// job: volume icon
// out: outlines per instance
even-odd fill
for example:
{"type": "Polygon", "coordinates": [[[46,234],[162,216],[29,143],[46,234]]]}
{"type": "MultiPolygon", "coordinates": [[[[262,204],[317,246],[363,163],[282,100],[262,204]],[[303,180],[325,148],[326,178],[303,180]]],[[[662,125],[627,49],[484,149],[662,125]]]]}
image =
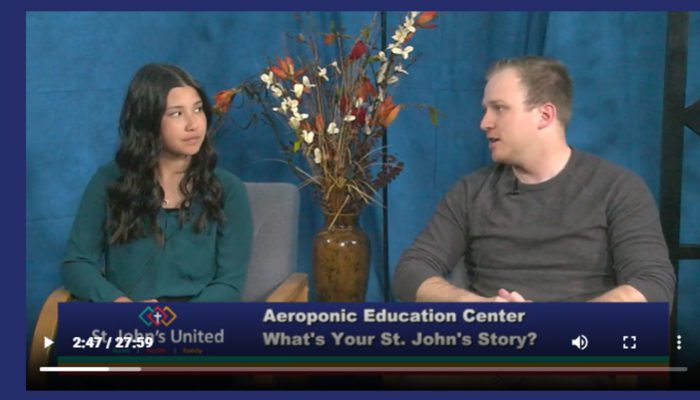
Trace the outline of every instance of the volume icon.
{"type": "Polygon", "coordinates": [[[589,341],[585,335],[580,335],[575,338],[571,340],[571,345],[579,349],[580,350],[585,350],[588,346],[589,341]]]}

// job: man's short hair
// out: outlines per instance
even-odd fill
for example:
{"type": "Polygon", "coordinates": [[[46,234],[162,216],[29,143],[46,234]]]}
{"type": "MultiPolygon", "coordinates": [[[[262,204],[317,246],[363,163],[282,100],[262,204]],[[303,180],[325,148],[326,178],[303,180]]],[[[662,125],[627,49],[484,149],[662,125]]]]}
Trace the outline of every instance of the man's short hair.
{"type": "Polygon", "coordinates": [[[510,68],[514,69],[518,74],[527,92],[526,104],[532,108],[548,102],[553,103],[557,110],[557,116],[562,126],[566,127],[571,118],[572,108],[573,86],[570,76],[565,66],[557,60],[539,56],[525,56],[525,57],[501,59],[492,65],[486,75],[487,80],[497,73],[510,68]]]}

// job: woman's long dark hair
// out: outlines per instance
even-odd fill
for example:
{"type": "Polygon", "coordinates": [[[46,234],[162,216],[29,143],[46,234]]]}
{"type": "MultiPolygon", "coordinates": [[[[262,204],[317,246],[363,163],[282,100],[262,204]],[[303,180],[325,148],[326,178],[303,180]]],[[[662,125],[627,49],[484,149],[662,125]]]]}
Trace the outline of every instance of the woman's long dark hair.
{"type": "MultiPolygon", "coordinates": [[[[208,125],[212,115],[212,106],[203,89],[188,73],[173,65],[149,64],[142,67],[132,79],[124,102],[120,118],[120,132],[121,142],[115,158],[121,173],[121,177],[108,188],[108,213],[107,228],[110,244],[123,244],[153,233],[160,244],[164,243],[164,237],[156,218],[164,199],[164,192],[155,175],[159,157],[163,146],[161,138],[161,121],[165,111],[168,93],[174,87],[192,86],[201,98],[208,125]]],[[[201,203],[203,209],[193,225],[195,232],[203,231],[208,221],[224,224],[223,207],[223,190],[220,182],[213,172],[217,162],[217,156],[211,142],[209,129],[199,151],[193,157],[178,187],[185,197],[179,211],[180,225],[192,217],[190,207],[196,199],[201,203]]]]}

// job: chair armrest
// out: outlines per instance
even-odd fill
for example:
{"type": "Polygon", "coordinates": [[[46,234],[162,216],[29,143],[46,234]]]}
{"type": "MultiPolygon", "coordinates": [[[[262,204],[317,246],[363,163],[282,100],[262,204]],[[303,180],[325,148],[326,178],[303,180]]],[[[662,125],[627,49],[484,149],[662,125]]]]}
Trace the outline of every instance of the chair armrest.
{"type": "Polygon", "coordinates": [[[39,371],[40,366],[48,366],[51,347],[44,348],[44,337],[54,340],[57,332],[58,310],[58,303],[70,301],[73,296],[61,286],[52,292],[47,298],[44,303],[39,314],[32,339],[28,365],[27,388],[40,388],[45,384],[46,378],[45,374],[39,371]]]}
{"type": "Polygon", "coordinates": [[[305,273],[293,273],[284,281],[267,297],[266,302],[308,302],[308,275],[305,273]]]}

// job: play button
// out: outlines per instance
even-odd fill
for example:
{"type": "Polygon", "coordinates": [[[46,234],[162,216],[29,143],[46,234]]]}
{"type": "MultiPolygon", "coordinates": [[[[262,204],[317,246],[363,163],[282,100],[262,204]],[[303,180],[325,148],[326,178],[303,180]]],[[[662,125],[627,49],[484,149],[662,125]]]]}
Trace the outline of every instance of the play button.
{"type": "Polygon", "coordinates": [[[47,337],[44,337],[44,347],[45,349],[52,345],[55,342],[53,341],[47,337]]]}

